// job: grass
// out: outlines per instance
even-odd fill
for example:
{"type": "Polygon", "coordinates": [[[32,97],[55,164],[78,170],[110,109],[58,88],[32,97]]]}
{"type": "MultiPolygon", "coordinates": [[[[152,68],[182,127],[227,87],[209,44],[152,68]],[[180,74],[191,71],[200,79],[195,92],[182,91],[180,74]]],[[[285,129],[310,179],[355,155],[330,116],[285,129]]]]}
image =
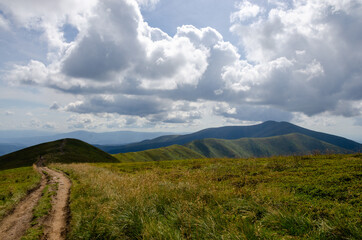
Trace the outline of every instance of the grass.
{"type": "Polygon", "coordinates": [[[20,202],[20,201],[30,190],[35,188],[39,183],[41,179],[41,175],[32,168],[34,167],[24,167],[20,168],[13,169],[0,171],[0,219],[2,219],[7,213],[13,209],[16,204],[20,202]]]}
{"type": "Polygon", "coordinates": [[[204,156],[186,147],[178,145],[172,145],[172,146],[161,148],[142,151],[138,152],[134,152],[114,154],[113,156],[121,162],[140,162],[155,161],[176,160],[187,159],[204,158],[204,156]]]}
{"type": "Polygon", "coordinates": [[[205,159],[140,163],[58,164],[53,166],[66,172],[72,180],[71,201],[71,229],[68,239],[358,239],[362,236],[361,199],[362,154],[338,155],[291,157],[281,157],[254,159],[205,159]]]}

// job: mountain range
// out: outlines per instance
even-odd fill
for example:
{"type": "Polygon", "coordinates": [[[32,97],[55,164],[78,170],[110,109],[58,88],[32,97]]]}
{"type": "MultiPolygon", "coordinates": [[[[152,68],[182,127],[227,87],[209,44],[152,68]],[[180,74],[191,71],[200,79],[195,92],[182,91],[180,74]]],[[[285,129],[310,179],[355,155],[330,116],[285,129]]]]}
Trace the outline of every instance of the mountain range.
{"type": "MultiPolygon", "coordinates": [[[[136,143],[113,145],[101,145],[93,144],[94,149],[100,149],[115,156],[107,155],[113,159],[117,158],[121,162],[133,161],[150,161],[183,159],[200,158],[227,158],[262,157],[286,155],[297,155],[310,154],[314,152],[325,153],[345,153],[358,152],[362,150],[361,144],[345,138],[329,134],[314,131],[286,122],[280,122],[268,121],[263,123],[251,126],[232,126],[216,128],[209,128],[191,134],[175,135],[166,135],[157,137],[150,140],[144,140],[136,143]]],[[[18,150],[17,148],[23,148],[26,146],[19,144],[24,143],[48,141],[62,139],[67,139],[72,138],[73,140],[65,141],[76,145],[75,139],[86,141],[88,143],[94,143],[105,142],[118,143],[134,141],[148,137],[156,136],[163,133],[118,132],[104,133],[94,133],[83,131],[79,131],[65,134],[60,134],[49,136],[40,136],[25,138],[20,138],[18,145],[6,143],[0,145],[0,154],[18,150]]],[[[34,149],[39,148],[39,155],[43,155],[41,144],[34,147],[34,149]]],[[[31,152],[36,152],[36,150],[31,150],[31,152]]],[[[20,154],[26,156],[30,154],[20,154]]],[[[27,147],[25,151],[30,150],[27,147]]],[[[6,158],[8,155],[2,156],[6,158]]]]}
{"type": "Polygon", "coordinates": [[[279,136],[288,134],[297,133],[325,142],[350,151],[361,151],[361,144],[351,140],[341,137],[311,130],[286,122],[268,121],[260,124],[249,126],[230,126],[215,128],[209,128],[193,133],[181,135],[169,135],[161,136],[151,140],[146,140],[136,143],[114,146],[96,146],[110,154],[133,152],[141,151],[175,145],[185,145],[195,140],[210,139],[208,138],[231,140],[246,138],[263,138],[279,136]]]}

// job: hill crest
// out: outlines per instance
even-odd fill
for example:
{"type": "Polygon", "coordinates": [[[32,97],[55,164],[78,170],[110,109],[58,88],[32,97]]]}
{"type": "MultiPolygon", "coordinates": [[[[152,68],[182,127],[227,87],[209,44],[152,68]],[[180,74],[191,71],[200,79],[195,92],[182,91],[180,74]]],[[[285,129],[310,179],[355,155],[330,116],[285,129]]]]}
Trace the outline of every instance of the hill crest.
{"type": "Polygon", "coordinates": [[[44,143],[23,149],[0,157],[0,169],[7,169],[20,167],[27,166],[31,166],[37,161],[41,158],[47,163],[52,162],[64,163],[79,162],[118,162],[114,157],[103,151],[89,144],[79,140],[75,139],[70,139],[68,138],[46,143],[44,143]]]}

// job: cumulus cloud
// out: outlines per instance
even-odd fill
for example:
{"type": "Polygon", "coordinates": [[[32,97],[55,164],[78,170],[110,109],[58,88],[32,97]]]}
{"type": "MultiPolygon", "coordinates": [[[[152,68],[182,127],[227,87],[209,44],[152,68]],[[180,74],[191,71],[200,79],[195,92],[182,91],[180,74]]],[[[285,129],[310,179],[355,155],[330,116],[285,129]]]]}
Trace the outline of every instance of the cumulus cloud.
{"type": "Polygon", "coordinates": [[[237,2],[236,6],[238,9],[238,11],[231,14],[230,19],[231,22],[244,21],[245,21],[251,18],[255,18],[257,16],[262,12],[262,8],[259,5],[253,4],[246,0],[243,1],[238,3],[237,2]]]}
{"type": "Polygon", "coordinates": [[[35,85],[37,85],[42,84],[47,82],[49,75],[49,69],[41,62],[33,60],[32,60],[27,64],[29,65],[15,65],[12,71],[7,75],[7,79],[12,82],[18,82],[18,81],[24,84],[35,85]]]}
{"type": "Polygon", "coordinates": [[[231,30],[241,40],[238,47],[224,40],[219,32],[209,27],[199,29],[190,25],[180,26],[174,36],[170,36],[160,29],[149,26],[142,16],[139,5],[150,6],[159,2],[150,0],[123,0],[85,1],[77,0],[74,7],[67,11],[70,1],[55,3],[46,2],[43,6],[38,6],[30,13],[21,14],[25,7],[10,1],[0,5],[11,19],[29,28],[42,28],[50,45],[62,46],[55,49],[50,48],[48,63],[32,60],[26,65],[16,65],[6,76],[9,81],[52,88],[67,93],[82,96],[81,101],[70,103],[63,110],[83,114],[98,114],[109,113],[131,117],[130,123],[138,116],[148,122],[187,123],[200,119],[204,113],[198,108],[175,108],[180,101],[189,103],[218,102],[223,103],[211,110],[215,115],[247,121],[280,120],[290,120],[292,113],[298,112],[311,115],[327,112],[337,115],[356,116],[361,114],[362,70],[360,64],[362,60],[361,28],[362,22],[362,2],[350,0],[343,1],[317,0],[285,2],[275,0],[264,6],[245,0],[237,4],[235,13],[230,14],[231,30]],[[72,24],[79,32],[74,41],[67,42],[61,29],[64,24],[72,24]],[[47,8],[56,8],[48,13],[47,8]]]}
{"type": "Polygon", "coordinates": [[[14,25],[25,29],[40,31],[47,42],[50,48],[54,48],[62,51],[67,45],[62,28],[65,24],[69,24],[80,30],[86,29],[88,24],[87,22],[93,11],[93,9],[98,2],[98,0],[67,0],[57,1],[37,0],[33,1],[21,0],[16,1],[8,0],[3,0],[0,4],[1,11],[7,18],[11,20],[14,25]]]}
{"type": "MultiPolygon", "coordinates": [[[[274,7],[251,23],[245,24],[241,21],[233,25],[231,30],[240,37],[240,46],[244,49],[247,62],[254,63],[251,68],[257,71],[259,75],[254,83],[254,88],[249,83],[251,100],[276,106],[289,111],[296,111],[311,115],[327,111],[333,112],[334,114],[353,115],[355,111],[350,108],[345,108],[345,112],[338,111],[338,105],[342,102],[348,107],[356,100],[360,101],[362,97],[357,91],[361,92],[362,86],[360,79],[362,78],[362,70],[358,63],[362,60],[361,52],[362,48],[361,40],[362,32],[360,25],[362,21],[361,15],[362,1],[313,1],[294,1],[292,6],[274,7]],[[272,63],[278,63],[283,64],[278,66],[272,63]]],[[[250,69],[249,65],[244,67],[239,65],[233,70],[228,70],[243,74],[243,71],[250,69]]],[[[241,85],[244,81],[244,77],[239,81],[230,81],[241,85]]],[[[244,84],[240,89],[247,89],[244,84]]]]}

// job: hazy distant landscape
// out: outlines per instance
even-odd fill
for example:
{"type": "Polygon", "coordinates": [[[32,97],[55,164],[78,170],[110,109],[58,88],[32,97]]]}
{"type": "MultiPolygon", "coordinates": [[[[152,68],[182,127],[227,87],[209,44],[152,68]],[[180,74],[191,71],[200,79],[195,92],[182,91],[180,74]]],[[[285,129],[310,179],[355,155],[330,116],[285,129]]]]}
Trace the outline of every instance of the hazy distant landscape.
{"type": "Polygon", "coordinates": [[[151,139],[156,137],[171,133],[157,132],[142,132],[122,131],[112,132],[98,133],[86,131],[78,131],[66,133],[59,134],[55,134],[50,132],[34,132],[32,137],[31,132],[17,131],[0,131],[0,156],[23,148],[51,141],[67,138],[73,138],[81,140],[86,142],[90,144],[101,145],[113,145],[126,144],[136,142],[147,139],[151,139]]]}

